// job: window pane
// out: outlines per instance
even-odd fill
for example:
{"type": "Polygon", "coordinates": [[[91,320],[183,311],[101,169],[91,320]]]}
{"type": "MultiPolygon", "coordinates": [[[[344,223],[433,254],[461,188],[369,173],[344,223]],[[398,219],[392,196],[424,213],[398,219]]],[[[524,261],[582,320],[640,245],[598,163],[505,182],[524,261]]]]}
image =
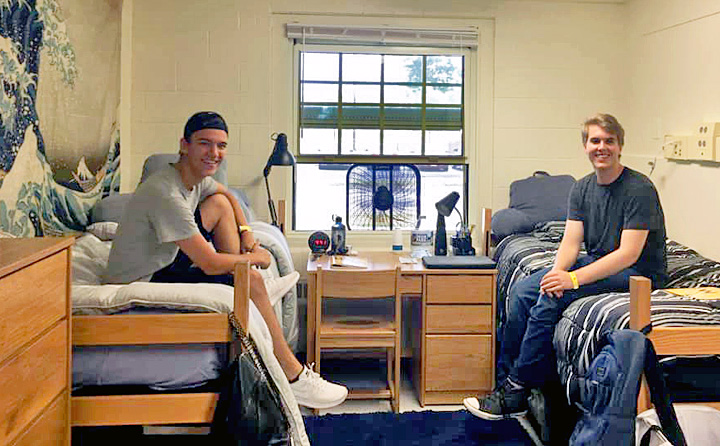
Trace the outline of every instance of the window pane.
{"type": "Polygon", "coordinates": [[[350,103],[380,103],[380,85],[371,85],[343,84],[342,91],[342,101],[350,103]]]}
{"type": "MultiPolygon", "coordinates": [[[[418,165],[421,176],[421,212],[426,218],[421,220],[421,229],[435,229],[438,214],[434,204],[443,198],[451,192],[456,191],[461,195],[456,206],[459,212],[463,214],[463,207],[465,190],[464,183],[464,166],[435,165],[425,166],[418,165]]],[[[454,234],[460,219],[457,212],[453,212],[450,216],[445,218],[448,247],[450,246],[450,237],[454,234]]]]}
{"type": "Polygon", "coordinates": [[[341,154],[348,155],[380,155],[380,129],[342,129],[341,154]]]}
{"type": "Polygon", "coordinates": [[[428,106],[426,109],[426,125],[428,129],[437,130],[457,130],[462,129],[462,111],[461,106],[447,107],[440,107],[428,106]]]}
{"type": "Polygon", "coordinates": [[[343,104],[342,109],[342,127],[347,128],[379,128],[380,110],[379,105],[367,106],[361,105],[343,104]]]}
{"type": "Polygon", "coordinates": [[[405,104],[410,103],[421,103],[422,99],[422,88],[420,87],[390,85],[386,85],[384,93],[385,94],[384,99],[385,103],[401,103],[405,104]]]}
{"type": "Polygon", "coordinates": [[[305,103],[309,103],[338,102],[338,84],[323,84],[303,83],[302,100],[305,103]]]}
{"type": "Polygon", "coordinates": [[[338,129],[321,129],[305,128],[300,130],[300,154],[310,155],[313,154],[338,154],[338,129]]]}
{"type": "Polygon", "coordinates": [[[295,221],[297,230],[323,230],[328,232],[333,224],[332,215],[341,215],[345,221],[346,174],[349,164],[296,164],[297,181],[295,187],[295,221]]]}
{"type": "Polygon", "coordinates": [[[383,151],[383,155],[421,155],[422,134],[420,130],[384,130],[383,151]]]}
{"type": "Polygon", "coordinates": [[[384,65],[385,69],[384,78],[385,82],[422,82],[422,56],[390,55],[384,55],[384,65]]]}
{"type": "Polygon", "coordinates": [[[426,102],[429,104],[460,104],[462,100],[462,87],[451,87],[429,86],[428,85],[426,95],[426,102]]]}
{"type": "Polygon", "coordinates": [[[421,129],[422,125],[422,107],[400,107],[394,106],[394,107],[385,107],[385,126],[398,129],[421,129]]]}
{"type": "Polygon", "coordinates": [[[427,131],[426,134],[425,148],[426,148],[425,154],[430,155],[449,156],[462,154],[462,131],[458,130],[459,131],[427,131]]]}
{"type": "Polygon", "coordinates": [[[462,56],[427,56],[427,83],[449,83],[462,84],[463,71],[462,56]]]}
{"type": "Polygon", "coordinates": [[[301,127],[337,127],[338,123],[338,106],[320,105],[303,105],[301,111],[301,127]]]}
{"type": "Polygon", "coordinates": [[[381,55],[377,54],[343,54],[342,61],[342,78],[343,82],[356,81],[379,82],[381,71],[381,55]]]}
{"type": "Polygon", "coordinates": [[[327,53],[314,53],[302,52],[301,80],[339,81],[339,54],[327,53]]]}

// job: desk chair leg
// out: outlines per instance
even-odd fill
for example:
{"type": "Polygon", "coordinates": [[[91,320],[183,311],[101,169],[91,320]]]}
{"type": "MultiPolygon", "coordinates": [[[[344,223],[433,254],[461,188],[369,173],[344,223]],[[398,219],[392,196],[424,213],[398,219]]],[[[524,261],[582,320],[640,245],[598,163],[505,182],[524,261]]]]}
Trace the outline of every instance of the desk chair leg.
{"type": "MultiPolygon", "coordinates": [[[[391,395],[392,399],[391,404],[392,408],[395,413],[399,413],[399,403],[401,388],[401,342],[402,318],[401,314],[402,308],[402,301],[399,295],[396,295],[395,300],[395,339],[393,351],[394,361],[393,359],[394,379],[393,384],[394,390],[391,395]]],[[[388,360],[388,370],[390,365],[388,360]]],[[[395,286],[398,287],[397,281],[395,286]]]]}

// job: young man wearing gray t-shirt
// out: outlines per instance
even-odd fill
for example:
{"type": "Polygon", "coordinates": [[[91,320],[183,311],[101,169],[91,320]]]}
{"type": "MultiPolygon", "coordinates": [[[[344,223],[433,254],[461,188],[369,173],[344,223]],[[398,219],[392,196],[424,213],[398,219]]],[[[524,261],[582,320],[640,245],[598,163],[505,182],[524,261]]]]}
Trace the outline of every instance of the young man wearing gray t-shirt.
{"type": "MultiPolygon", "coordinates": [[[[177,163],[166,166],[139,185],[125,210],[113,242],[105,278],[105,283],[127,283],[138,281],[233,284],[232,272],[237,262],[246,261],[259,268],[267,268],[271,261],[270,253],[259,246],[236,198],[227,188],[212,178],[225,156],[228,137],[228,128],[223,118],[215,112],[197,112],[187,122],[180,143],[180,158],[177,163]]],[[[345,387],[326,381],[308,367],[301,365],[288,346],[268,296],[262,276],[256,269],[250,269],[250,297],[264,319],[272,337],[274,353],[286,376],[299,404],[316,409],[328,408],[342,403],[348,395],[345,387]]]]}

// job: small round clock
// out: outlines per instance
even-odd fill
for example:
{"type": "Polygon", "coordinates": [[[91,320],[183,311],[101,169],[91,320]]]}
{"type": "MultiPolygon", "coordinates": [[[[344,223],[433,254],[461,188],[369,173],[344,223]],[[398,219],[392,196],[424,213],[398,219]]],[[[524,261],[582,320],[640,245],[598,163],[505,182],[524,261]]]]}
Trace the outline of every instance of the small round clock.
{"type": "Polygon", "coordinates": [[[321,231],[316,231],[309,236],[308,243],[310,249],[313,254],[323,254],[329,249],[330,245],[330,238],[325,232],[321,231]]]}

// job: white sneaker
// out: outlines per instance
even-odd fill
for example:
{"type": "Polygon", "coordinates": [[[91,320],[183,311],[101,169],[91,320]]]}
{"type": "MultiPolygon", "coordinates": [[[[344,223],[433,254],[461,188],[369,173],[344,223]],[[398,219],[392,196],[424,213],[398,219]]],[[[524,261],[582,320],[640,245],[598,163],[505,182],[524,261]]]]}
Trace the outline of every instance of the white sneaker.
{"type": "Polygon", "coordinates": [[[299,279],[300,275],[296,270],[287,275],[280,277],[269,277],[264,279],[264,282],[267,292],[272,307],[295,286],[299,279]]]}
{"type": "Polygon", "coordinates": [[[346,399],[348,392],[347,387],[324,380],[318,373],[313,371],[307,366],[303,366],[303,370],[300,374],[298,380],[290,384],[292,390],[299,405],[315,409],[327,409],[339,405],[346,399]]]}

